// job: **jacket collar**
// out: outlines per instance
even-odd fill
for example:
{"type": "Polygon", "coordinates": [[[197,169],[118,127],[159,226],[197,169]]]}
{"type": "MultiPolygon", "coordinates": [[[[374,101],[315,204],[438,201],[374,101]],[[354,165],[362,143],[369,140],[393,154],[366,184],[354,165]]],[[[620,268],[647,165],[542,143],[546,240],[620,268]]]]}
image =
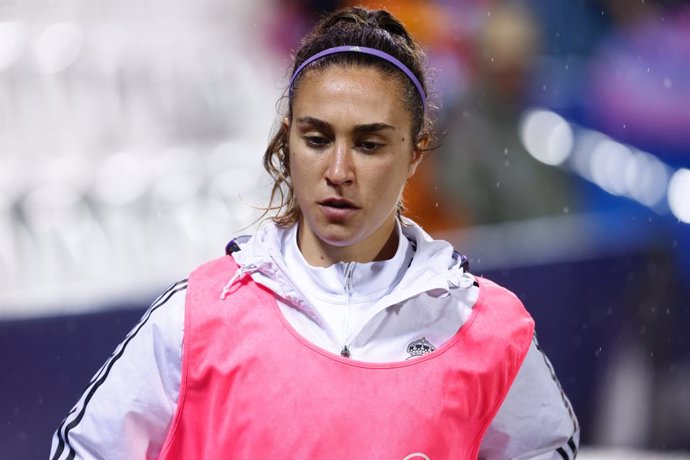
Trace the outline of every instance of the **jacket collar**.
{"type": "MultiPolygon", "coordinates": [[[[451,289],[470,287],[474,279],[462,267],[463,260],[450,244],[441,240],[435,240],[413,221],[403,217],[398,227],[407,241],[398,247],[398,252],[405,251],[388,261],[379,262],[382,264],[393,265],[389,273],[396,273],[394,279],[398,281],[376,304],[374,311],[378,311],[391,305],[402,302],[416,295],[426,292],[433,296],[447,295],[451,289]],[[402,262],[409,263],[409,267],[400,271],[396,270],[394,264],[402,262]],[[406,256],[408,247],[412,249],[413,254],[410,261],[406,256]]],[[[240,277],[248,273],[258,283],[271,290],[294,307],[314,313],[307,303],[294,267],[288,265],[286,258],[286,251],[290,252],[290,238],[294,238],[295,227],[284,229],[278,228],[271,220],[263,223],[252,237],[234,240],[240,250],[231,254],[240,266],[240,277]]]]}

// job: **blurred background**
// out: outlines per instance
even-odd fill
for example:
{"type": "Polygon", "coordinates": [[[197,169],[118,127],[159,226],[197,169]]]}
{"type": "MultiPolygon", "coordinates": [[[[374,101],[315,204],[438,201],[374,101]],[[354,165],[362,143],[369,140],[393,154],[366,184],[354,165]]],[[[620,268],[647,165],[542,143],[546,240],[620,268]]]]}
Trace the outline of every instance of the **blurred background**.
{"type": "MultiPolygon", "coordinates": [[[[440,146],[425,160],[406,192],[408,213],[435,236],[447,239],[470,258],[472,271],[500,282],[519,294],[536,320],[539,336],[580,419],[584,458],[690,458],[690,3],[686,1],[637,0],[408,0],[357,2],[368,7],[385,7],[402,19],[427,49],[439,129],[445,133],[440,146]]],[[[0,0],[0,441],[5,459],[47,458],[52,433],[96,371],[160,291],[205,260],[222,254],[226,241],[250,230],[266,201],[269,182],[260,165],[287,79],[292,49],[317,17],[347,3],[342,1],[134,0],[0,0]]]]}

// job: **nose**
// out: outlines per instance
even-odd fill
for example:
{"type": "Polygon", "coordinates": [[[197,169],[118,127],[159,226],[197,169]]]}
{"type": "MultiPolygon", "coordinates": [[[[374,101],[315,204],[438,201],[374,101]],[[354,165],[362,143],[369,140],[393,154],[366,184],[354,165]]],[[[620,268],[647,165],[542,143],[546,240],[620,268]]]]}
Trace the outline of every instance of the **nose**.
{"type": "Polygon", "coordinates": [[[325,176],[328,183],[332,185],[342,185],[350,183],[354,180],[354,168],[352,154],[347,146],[341,143],[336,143],[328,161],[329,161],[325,176]]]}

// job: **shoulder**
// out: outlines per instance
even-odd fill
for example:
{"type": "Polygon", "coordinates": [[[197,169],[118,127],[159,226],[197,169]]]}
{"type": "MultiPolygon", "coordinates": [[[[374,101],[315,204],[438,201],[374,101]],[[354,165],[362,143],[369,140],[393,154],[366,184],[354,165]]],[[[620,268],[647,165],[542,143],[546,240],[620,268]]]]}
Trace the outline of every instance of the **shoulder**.
{"type": "Polygon", "coordinates": [[[240,265],[244,265],[250,263],[253,259],[252,254],[248,254],[256,251],[256,247],[262,244],[255,235],[243,235],[231,239],[225,246],[225,254],[221,256],[207,261],[198,266],[190,272],[189,279],[190,283],[194,283],[198,281],[206,279],[233,276],[240,265]]]}
{"type": "Polygon", "coordinates": [[[498,302],[504,302],[512,306],[524,308],[524,305],[517,295],[512,291],[488,278],[481,276],[474,276],[477,281],[483,294],[482,299],[487,301],[498,302]]]}
{"type": "MultiPolygon", "coordinates": [[[[186,298],[188,287],[188,279],[183,279],[169,286],[154,301],[127,337],[123,345],[128,345],[133,349],[141,347],[148,347],[152,343],[155,349],[166,350],[176,356],[180,355],[184,325],[184,321],[186,298]]],[[[140,353],[129,351],[135,360],[140,353]]]]}
{"type": "Polygon", "coordinates": [[[184,317],[188,280],[184,279],[170,285],[157,297],[119,345],[109,360],[109,365],[121,365],[119,361],[133,363],[133,368],[142,365],[149,366],[147,354],[152,350],[165,351],[165,356],[175,356],[179,357],[182,343],[184,317]]]}
{"type": "Polygon", "coordinates": [[[190,282],[196,279],[201,278],[221,275],[225,275],[229,272],[232,274],[237,268],[237,264],[231,256],[225,255],[205,262],[193,269],[190,273],[188,279],[190,282]]]}
{"type": "Polygon", "coordinates": [[[479,294],[478,299],[473,309],[473,316],[469,319],[473,332],[478,339],[485,340],[499,340],[504,342],[506,346],[519,356],[518,363],[524,358],[534,332],[535,324],[531,316],[517,296],[511,291],[485,278],[477,277],[479,288],[479,294]]]}
{"type": "Polygon", "coordinates": [[[177,303],[181,299],[183,299],[188,286],[188,278],[185,278],[176,282],[165,288],[162,292],[152,303],[147,313],[150,314],[162,308],[166,305],[168,305],[167,310],[169,306],[177,303]]]}
{"type": "Polygon", "coordinates": [[[194,298],[198,297],[201,292],[217,292],[219,296],[224,290],[224,287],[228,281],[233,278],[238,269],[238,265],[231,256],[226,255],[208,261],[198,266],[189,273],[188,280],[188,293],[194,298]]]}
{"type": "Polygon", "coordinates": [[[530,314],[523,303],[515,293],[509,289],[498,284],[490,279],[483,277],[475,277],[479,285],[480,291],[477,306],[483,310],[488,310],[491,315],[497,316],[504,320],[523,321],[533,329],[534,322],[530,314]]]}

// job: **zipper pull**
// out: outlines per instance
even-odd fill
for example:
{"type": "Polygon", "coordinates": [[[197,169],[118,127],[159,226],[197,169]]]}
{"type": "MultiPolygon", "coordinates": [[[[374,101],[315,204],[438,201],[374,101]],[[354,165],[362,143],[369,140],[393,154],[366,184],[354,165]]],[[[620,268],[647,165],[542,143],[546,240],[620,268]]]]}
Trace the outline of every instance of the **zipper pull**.
{"type": "Polygon", "coordinates": [[[346,358],[350,358],[351,354],[350,355],[350,351],[347,345],[345,345],[341,351],[341,356],[346,358]]]}

